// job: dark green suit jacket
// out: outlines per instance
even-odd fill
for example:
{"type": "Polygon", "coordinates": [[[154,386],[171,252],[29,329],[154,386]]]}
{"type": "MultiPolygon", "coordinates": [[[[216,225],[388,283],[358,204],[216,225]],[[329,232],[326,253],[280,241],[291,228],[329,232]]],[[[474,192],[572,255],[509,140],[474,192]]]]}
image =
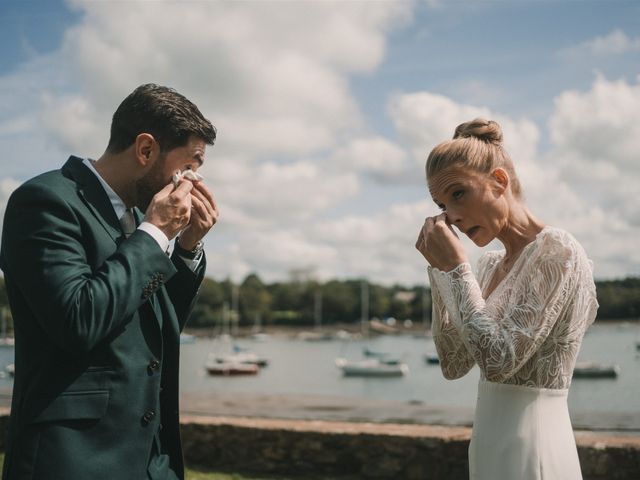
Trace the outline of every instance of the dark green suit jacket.
{"type": "Polygon", "coordinates": [[[185,323],[204,274],[204,259],[194,274],[180,258],[169,258],[146,232],[138,230],[126,240],[112,206],[96,176],[77,157],[71,157],[61,170],[45,173],[25,183],[13,193],[6,208],[0,256],[15,327],[15,376],[8,443],[3,478],[7,480],[128,480],[146,480],[151,449],[158,431],[163,453],[170,456],[170,466],[182,479],[184,475],[179,432],[178,404],[179,334],[185,323]]]}

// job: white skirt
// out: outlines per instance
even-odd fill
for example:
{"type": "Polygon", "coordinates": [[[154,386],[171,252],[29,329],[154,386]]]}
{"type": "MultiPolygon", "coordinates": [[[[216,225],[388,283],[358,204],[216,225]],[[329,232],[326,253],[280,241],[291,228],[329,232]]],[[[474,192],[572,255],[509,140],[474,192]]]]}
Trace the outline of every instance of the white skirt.
{"type": "Polygon", "coordinates": [[[469,455],[470,480],[582,480],[575,439],[568,412],[567,399],[568,389],[556,390],[495,383],[481,380],[478,389],[478,396],[469,455]]]}

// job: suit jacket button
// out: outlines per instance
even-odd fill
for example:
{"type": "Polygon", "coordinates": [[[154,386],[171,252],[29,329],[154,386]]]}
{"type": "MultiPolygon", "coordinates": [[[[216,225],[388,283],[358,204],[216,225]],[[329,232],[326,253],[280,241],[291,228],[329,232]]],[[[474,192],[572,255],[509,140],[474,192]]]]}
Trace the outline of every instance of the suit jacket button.
{"type": "Polygon", "coordinates": [[[153,370],[157,370],[160,366],[160,362],[159,361],[154,359],[149,364],[149,369],[153,371],[153,370]]]}
{"type": "Polygon", "coordinates": [[[152,410],[148,410],[150,411],[145,412],[142,419],[145,424],[147,424],[151,422],[154,418],[155,416],[155,412],[152,410]]]}

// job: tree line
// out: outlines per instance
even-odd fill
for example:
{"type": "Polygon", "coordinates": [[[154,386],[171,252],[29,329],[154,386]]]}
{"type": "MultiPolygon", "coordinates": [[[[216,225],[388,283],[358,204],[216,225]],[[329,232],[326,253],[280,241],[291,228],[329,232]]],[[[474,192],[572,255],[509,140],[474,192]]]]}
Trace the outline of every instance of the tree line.
{"type": "MultiPolygon", "coordinates": [[[[262,327],[272,325],[311,326],[320,322],[324,325],[358,323],[364,315],[368,318],[394,318],[401,322],[409,318],[414,323],[429,323],[431,314],[431,298],[429,289],[422,285],[408,287],[400,285],[384,286],[368,282],[364,279],[334,280],[323,282],[308,278],[292,278],[287,282],[264,283],[257,274],[250,274],[239,284],[234,284],[228,279],[218,281],[212,278],[205,278],[201,287],[188,325],[194,327],[208,327],[221,326],[226,322],[234,321],[241,326],[257,326],[262,327]]],[[[640,277],[631,277],[620,280],[597,281],[596,286],[599,305],[598,320],[629,320],[636,321],[640,319],[640,277]]],[[[7,320],[10,330],[11,324],[4,278],[0,277],[0,309],[7,320]]]]}

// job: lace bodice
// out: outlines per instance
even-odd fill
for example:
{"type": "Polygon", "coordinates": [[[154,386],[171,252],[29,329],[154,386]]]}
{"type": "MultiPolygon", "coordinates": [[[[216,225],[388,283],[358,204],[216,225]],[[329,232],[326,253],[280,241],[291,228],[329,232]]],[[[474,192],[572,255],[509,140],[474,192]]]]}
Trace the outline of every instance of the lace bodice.
{"type": "Polygon", "coordinates": [[[591,264],[581,246],[568,232],[552,227],[545,227],[530,244],[526,246],[507,275],[486,299],[484,294],[499,262],[505,254],[504,250],[487,252],[478,261],[477,280],[467,262],[448,272],[443,272],[435,268],[429,268],[433,303],[432,330],[444,377],[452,379],[465,375],[475,363],[479,366],[482,378],[495,382],[535,387],[562,389],[569,387],[577,355],[586,329],[594,320],[598,306],[591,264]]]}

